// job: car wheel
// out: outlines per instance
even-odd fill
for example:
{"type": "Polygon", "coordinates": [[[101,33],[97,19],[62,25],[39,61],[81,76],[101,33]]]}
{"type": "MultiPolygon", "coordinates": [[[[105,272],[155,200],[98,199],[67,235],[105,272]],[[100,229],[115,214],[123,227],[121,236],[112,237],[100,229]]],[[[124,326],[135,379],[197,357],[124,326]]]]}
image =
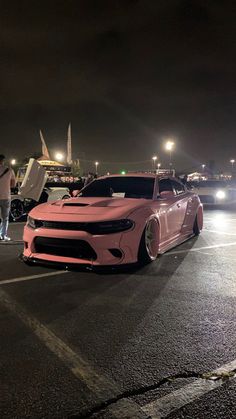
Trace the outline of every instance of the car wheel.
{"type": "Polygon", "coordinates": [[[159,234],[159,226],[158,222],[156,218],[153,218],[148,221],[144,230],[142,236],[139,248],[138,259],[139,263],[144,264],[149,263],[153,261],[157,258],[158,254],[159,244],[158,238],[159,234]]]}
{"type": "Polygon", "coordinates": [[[200,230],[198,222],[198,216],[196,215],[193,227],[193,232],[195,236],[198,236],[199,235],[201,230],[200,230]]]}
{"type": "Polygon", "coordinates": [[[64,199],[69,199],[71,197],[69,195],[65,195],[61,198],[64,199]]]}
{"type": "Polygon", "coordinates": [[[10,220],[15,221],[16,221],[20,220],[23,216],[25,212],[24,210],[24,206],[22,201],[18,199],[14,199],[11,201],[10,214],[10,220]]]}

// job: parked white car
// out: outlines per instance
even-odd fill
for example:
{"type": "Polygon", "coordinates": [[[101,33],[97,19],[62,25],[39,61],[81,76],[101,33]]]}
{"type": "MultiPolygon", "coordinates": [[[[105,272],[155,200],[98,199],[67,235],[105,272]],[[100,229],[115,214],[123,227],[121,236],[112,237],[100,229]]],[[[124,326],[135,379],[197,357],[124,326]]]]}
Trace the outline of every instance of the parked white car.
{"type": "Polygon", "coordinates": [[[198,194],[201,201],[204,205],[228,205],[236,203],[236,184],[234,185],[226,181],[218,180],[212,179],[214,180],[208,180],[196,182],[192,182],[190,185],[194,192],[198,194]]]}
{"type": "Polygon", "coordinates": [[[18,221],[26,214],[35,206],[41,203],[51,201],[55,201],[61,199],[65,199],[70,198],[70,192],[68,187],[62,187],[55,183],[55,185],[45,186],[47,179],[47,175],[45,170],[35,159],[30,159],[30,161],[23,181],[20,190],[18,194],[14,194],[11,196],[11,200],[10,219],[13,221],[18,221]]]}

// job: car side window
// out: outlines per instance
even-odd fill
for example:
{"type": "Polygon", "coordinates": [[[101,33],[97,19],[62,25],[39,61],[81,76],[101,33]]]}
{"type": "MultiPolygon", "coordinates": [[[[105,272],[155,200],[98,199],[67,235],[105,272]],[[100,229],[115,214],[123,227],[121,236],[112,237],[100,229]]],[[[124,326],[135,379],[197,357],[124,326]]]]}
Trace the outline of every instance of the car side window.
{"type": "Polygon", "coordinates": [[[164,179],[159,180],[159,193],[167,191],[171,191],[173,192],[172,184],[171,183],[170,179],[166,178],[164,179]]]}
{"type": "Polygon", "coordinates": [[[173,180],[171,180],[172,185],[176,195],[179,195],[185,192],[185,188],[183,184],[177,181],[173,180]]]}

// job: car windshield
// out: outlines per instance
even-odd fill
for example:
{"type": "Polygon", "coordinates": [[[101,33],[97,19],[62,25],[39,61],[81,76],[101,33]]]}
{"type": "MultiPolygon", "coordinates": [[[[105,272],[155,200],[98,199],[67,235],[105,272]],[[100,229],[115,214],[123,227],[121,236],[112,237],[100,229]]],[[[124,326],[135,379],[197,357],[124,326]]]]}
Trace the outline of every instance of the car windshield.
{"type": "Polygon", "coordinates": [[[119,177],[112,177],[100,179],[95,180],[83,189],[79,195],[83,197],[114,197],[131,198],[135,198],[152,199],[153,195],[154,183],[155,179],[146,177],[126,177],[123,176],[119,177]]]}

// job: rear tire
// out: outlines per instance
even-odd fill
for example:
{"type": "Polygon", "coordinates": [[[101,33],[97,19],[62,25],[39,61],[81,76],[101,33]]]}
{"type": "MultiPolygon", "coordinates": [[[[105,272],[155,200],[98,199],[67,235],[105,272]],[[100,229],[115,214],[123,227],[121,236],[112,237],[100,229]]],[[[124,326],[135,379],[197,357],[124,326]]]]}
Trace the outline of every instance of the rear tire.
{"type": "Polygon", "coordinates": [[[157,258],[158,254],[159,245],[158,240],[159,225],[157,220],[156,218],[152,218],[147,223],[142,235],[139,247],[138,258],[138,262],[141,264],[147,264],[153,261],[157,258]]]}
{"type": "Polygon", "coordinates": [[[196,215],[193,227],[193,232],[195,236],[198,236],[199,235],[201,231],[198,224],[198,219],[197,215],[196,215]]]}

